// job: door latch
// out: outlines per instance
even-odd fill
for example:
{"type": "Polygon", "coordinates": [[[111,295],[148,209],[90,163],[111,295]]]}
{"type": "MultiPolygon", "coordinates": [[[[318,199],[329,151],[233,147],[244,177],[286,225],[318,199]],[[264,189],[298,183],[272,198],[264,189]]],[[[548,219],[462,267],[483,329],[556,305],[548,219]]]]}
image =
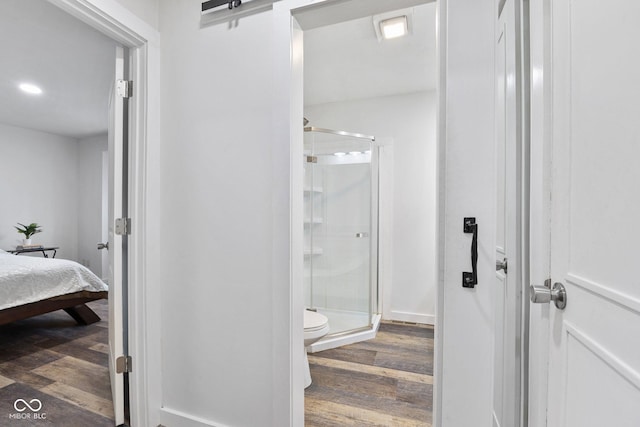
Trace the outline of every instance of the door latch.
{"type": "Polygon", "coordinates": [[[498,271],[503,270],[506,275],[508,270],[508,265],[507,258],[504,258],[502,261],[496,260],[496,271],[498,271]]]}
{"type": "Polygon", "coordinates": [[[563,284],[559,282],[554,283],[553,287],[551,287],[551,280],[548,279],[545,283],[545,286],[538,286],[530,285],[530,299],[532,303],[549,303],[553,301],[556,307],[561,310],[565,309],[567,302],[567,295],[566,290],[563,284]]]}

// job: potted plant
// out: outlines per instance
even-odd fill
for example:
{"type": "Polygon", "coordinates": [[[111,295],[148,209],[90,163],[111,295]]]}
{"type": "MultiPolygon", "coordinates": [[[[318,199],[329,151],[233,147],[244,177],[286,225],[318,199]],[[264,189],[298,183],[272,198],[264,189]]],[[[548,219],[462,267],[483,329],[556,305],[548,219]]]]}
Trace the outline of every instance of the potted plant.
{"type": "Polygon", "coordinates": [[[23,234],[25,237],[23,241],[23,245],[31,245],[31,236],[42,231],[40,226],[36,223],[32,223],[28,225],[23,225],[25,224],[18,223],[19,227],[17,226],[13,226],[17,229],[18,233],[23,234]]]}

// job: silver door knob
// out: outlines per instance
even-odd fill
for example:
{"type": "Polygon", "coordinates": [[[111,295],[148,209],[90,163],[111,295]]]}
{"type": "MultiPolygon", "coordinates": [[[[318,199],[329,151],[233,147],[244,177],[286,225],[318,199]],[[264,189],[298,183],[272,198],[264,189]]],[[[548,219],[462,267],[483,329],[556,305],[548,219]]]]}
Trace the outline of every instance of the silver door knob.
{"type": "Polygon", "coordinates": [[[97,245],[97,249],[100,250],[105,249],[109,250],[109,243],[107,242],[105,243],[98,243],[97,245]]]}
{"type": "Polygon", "coordinates": [[[560,282],[555,282],[552,288],[545,286],[538,286],[530,285],[530,298],[532,303],[549,303],[553,301],[556,307],[561,310],[565,308],[567,303],[567,296],[565,287],[560,282]]]}
{"type": "Polygon", "coordinates": [[[507,262],[507,258],[504,258],[503,261],[496,260],[496,271],[503,270],[506,275],[507,273],[508,264],[507,262]]]}

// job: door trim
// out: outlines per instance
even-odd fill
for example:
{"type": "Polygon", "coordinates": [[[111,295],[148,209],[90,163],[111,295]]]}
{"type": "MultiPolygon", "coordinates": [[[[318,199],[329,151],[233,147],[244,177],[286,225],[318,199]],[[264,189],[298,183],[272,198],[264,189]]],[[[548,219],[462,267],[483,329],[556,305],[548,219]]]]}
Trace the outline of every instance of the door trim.
{"type": "MultiPolygon", "coordinates": [[[[530,179],[529,194],[530,229],[529,262],[530,284],[541,285],[550,276],[551,172],[551,138],[552,120],[550,26],[551,0],[544,0],[540,2],[528,2],[529,12],[528,17],[529,29],[530,115],[530,166],[529,175],[530,179]]],[[[528,418],[529,426],[547,426],[548,351],[549,347],[549,334],[548,321],[551,308],[547,305],[535,304],[529,307],[528,418]]]]}
{"type": "Polygon", "coordinates": [[[135,365],[130,377],[131,425],[157,425],[153,411],[160,407],[160,378],[152,373],[160,372],[157,358],[150,358],[146,356],[159,348],[159,326],[160,322],[158,293],[147,290],[147,283],[156,282],[153,271],[147,268],[149,263],[146,248],[155,246],[150,240],[157,234],[149,231],[157,228],[155,218],[148,213],[158,196],[147,190],[148,181],[157,182],[158,172],[157,150],[148,143],[159,139],[159,33],[115,0],[47,0],[53,4],[128,48],[130,55],[130,74],[135,83],[129,109],[129,189],[128,202],[133,231],[129,238],[128,264],[129,286],[129,349],[135,365]]]}
{"type": "Polygon", "coordinates": [[[436,298],[434,326],[433,417],[432,422],[433,426],[442,426],[442,405],[443,395],[442,391],[443,377],[442,367],[444,356],[443,344],[444,321],[445,254],[446,206],[446,176],[447,105],[447,68],[448,0],[438,0],[436,18],[438,27],[437,40],[437,82],[436,135],[436,230],[435,237],[437,242],[436,257],[436,298]]]}

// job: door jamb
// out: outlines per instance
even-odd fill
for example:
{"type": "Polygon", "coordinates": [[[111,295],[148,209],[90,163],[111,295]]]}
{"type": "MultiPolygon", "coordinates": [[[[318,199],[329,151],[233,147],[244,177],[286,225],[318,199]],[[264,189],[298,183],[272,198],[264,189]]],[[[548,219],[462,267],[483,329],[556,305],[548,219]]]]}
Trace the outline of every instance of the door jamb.
{"type": "MultiPolygon", "coordinates": [[[[551,74],[551,0],[544,0],[540,2],[529,1],[527,25],[529,32],[529,103],[530,107],[529,116],[530,158],[529,181],[530,243],[529,264],[530,284],[540,285],[550,276],[551,196],[551,139],[552,117],[551,74]]],[[[550,306],[542,304],[534,304],[529,306],[529,348],[528,373],[529,379],[528,390],[528,416],[529,426],[546,426],[548,376],[549,316],[550,306]]]]}
{"type": "Polygon", "coordinates": [[[445,186],[446,176],[447,104],[447,47],[448,15],[448,0],[437,0],[437,62],[437,90],[436,127],[436,186],[437,190],[436,203],[436,230],[435,237],[437,242],[436,259],[436,298],[434,336],[433,411],[433,426],[442,426],[442,412],[443,356],[444,308],[445,266],[446,192],[445,186]]]}
{"type": "Polygon", "coordinates": [[[128,202],[133,231],[129,237],[128,265],[129,287],[129,351],[135,365],[133,370],[129,375],[132,425],[156,425],[156,408],[160,408],[160,380],[153,372],[159,372],[158,362],[146,355],[159,346],[159,330],[160,318],[158,308],[160,304],[156,293],[148,291],[147,283],[152,272],[147,269],[147,252],[148,240],[153,233],[148,232],[156,226],[153,217],[147,214],[152,197],[157,196],[147,191],[147,181],[157,177],[157,162],[150,162],[152,156],[157,156],[148,141],[158,139],[159,117],[159,33],[115,0],[47,0],[130,50],[130,76],[134,82],[133,93],[129,108],[129,191],[128,202]]]}

